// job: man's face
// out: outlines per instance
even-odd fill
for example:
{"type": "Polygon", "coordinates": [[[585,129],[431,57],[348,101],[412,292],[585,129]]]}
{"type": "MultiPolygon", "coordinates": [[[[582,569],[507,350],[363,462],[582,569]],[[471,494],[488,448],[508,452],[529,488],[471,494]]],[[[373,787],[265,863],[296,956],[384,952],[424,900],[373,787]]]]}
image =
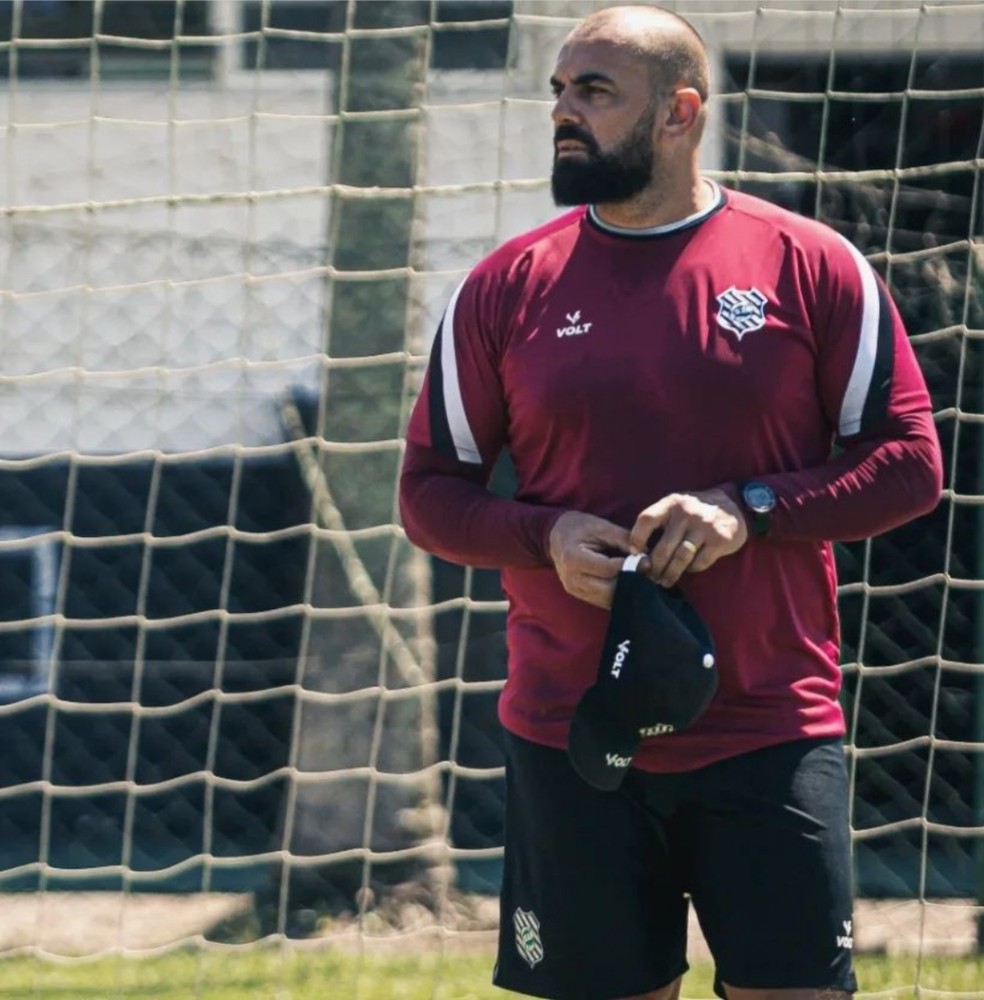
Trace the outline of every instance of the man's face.
{"type": "Polygon", "coordinates": [[[648,75],[640,60],[607,42],[569,42],[561,51],[552,80],[556,101],[553,111],[555,155],[551,179],[552,194],[557,205],[618,203],[628,200],[645,189],[653,181],[655,161],[654,130],[658,102],[653,95],[648,75]]]}
{"type": "Polygon", "coordinates": [[[580,157],[555,155],[551,179],[551,189],[556,205],[604,204],[627,201],[644,190],[653,178],[654,156],[652,133],[655,117],[655,107],[650,107],[640,117],[625,139],[605,153],[591,137],[573,125],[561,124],[555,131],[555,144],[568,139],[578,140],[584,144],[585,154],[580,157]]]}

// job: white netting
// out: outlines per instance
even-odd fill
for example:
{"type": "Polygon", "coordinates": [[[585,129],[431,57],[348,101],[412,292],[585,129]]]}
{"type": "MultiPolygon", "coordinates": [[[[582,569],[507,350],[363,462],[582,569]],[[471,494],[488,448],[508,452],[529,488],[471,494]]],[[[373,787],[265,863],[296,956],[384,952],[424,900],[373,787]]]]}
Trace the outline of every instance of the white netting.
{"type": "MultiPolygon", "coordinates": [[[[149,954],[198,944],[202,955],[282,941],[361,954],[340,996],[374,996],[374,951],[428,944],[433,962],[417,971],[440,997],[482,990],[488,971],[461,988],[449,953],[462,942],[488,948],[501,855],[503,773],[494,702],[503,679],[502,601],[494,574],[456,570],[410,550],[397,523],[394,492],[403,430],[437,320],[455,283],[485,251],[555,213],[549,198],[549,75],[560,39],[597,2],[107,2],[15,3],[0,8],[0,349],[0,588],[0,713],[9,749],[0,783],[1,949],[11,955],[149,954]]],[[[938,512],[915,528],[839,550],[859,885],[858,949],[914,951],[919,961],[885,987],[935,989],[928,963],[933,953],[975,950],[984,816],[980,490],[982,448],[984,5],[974,3],[694,2],[671,4],[694,21],[712,51],[716,87],[703,164],[712,176],[821,218],[852,239],[889,277],[930,383],[947,461],[947,493],[938,512]]],[[[198,964],[189,996],[207,996],[207,965],[198,964]]],[[[267,972],[288,989],[290,966],[267,972]]]]}

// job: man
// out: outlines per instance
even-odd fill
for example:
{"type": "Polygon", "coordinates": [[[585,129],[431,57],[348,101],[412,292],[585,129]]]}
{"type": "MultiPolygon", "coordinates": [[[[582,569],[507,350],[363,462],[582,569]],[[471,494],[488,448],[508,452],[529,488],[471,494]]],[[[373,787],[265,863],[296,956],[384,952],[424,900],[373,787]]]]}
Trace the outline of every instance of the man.
{"type": "Polygon", "coordinates": [[[706,113],[709,65],[700,37],[686,21],[657,7],[608,8],[581,21],[562,45],[553,75],[555,157],[551,186],[558,205],[585,205],[505,244],[472,270],[453,295],[440,325],[423,391],[412,417],[401,487],[402,516],[410,540],[443,558],[478,567],[500,567],[508,603],[509,672],[498,710],[507,734],[507,839],[496,984],[518,992],[564,1000],[674,1000],[686,962],[686,909],[692,901],[716,963],[716,990],[731,1000],[832,1000],[854,992],[848,788],[843,754],[835,571],[831,543],[881,533],[935,507],[941,488],[941,459],[926,389],[895,307],[862,255],[832,230],[701,178],[697,153],[706,113]],[[618,792],[598,792],[574,773],[565,751],[574,707],[596,676],[616,579],[626,554],[644,554],[650,578],[667,588],[678,585],[714,636],[720,680],[715,700],[691,729],[645,740],[618,792]],[[509,449],[519,485],[513,499],[494,497],[485,486],[501,449],[509,449]]]}

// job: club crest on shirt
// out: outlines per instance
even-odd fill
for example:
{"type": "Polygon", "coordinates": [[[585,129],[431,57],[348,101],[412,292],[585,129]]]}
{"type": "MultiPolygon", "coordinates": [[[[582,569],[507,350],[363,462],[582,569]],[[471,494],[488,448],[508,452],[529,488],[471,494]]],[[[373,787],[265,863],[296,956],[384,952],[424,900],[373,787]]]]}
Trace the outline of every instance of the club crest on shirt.
{"type": "Polygon", "coordinates": [[[719,325],[735,334],[739,341],[748,333],[762,328],[766,322],[765,307],[768,300],[757,288],[741,289],[731,286],[724,292],[716,296],[719,307],[716,318],[719,325]]]}

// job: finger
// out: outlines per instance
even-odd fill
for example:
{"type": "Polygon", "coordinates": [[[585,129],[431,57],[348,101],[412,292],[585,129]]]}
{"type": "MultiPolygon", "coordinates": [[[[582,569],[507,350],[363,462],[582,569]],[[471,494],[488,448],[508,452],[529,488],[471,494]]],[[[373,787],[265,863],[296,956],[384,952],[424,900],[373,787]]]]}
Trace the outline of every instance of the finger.
{"type": "Polygon", "coordinates": [[[549,538],[549,556],[558,569],[566,565],[582,566],[582,561],[597,559],[604,561],[616,559],[628,549],[628,529],[592,515],[569,511],[562,514],[552,527],[549,538]]]}
{"type": "MultiPolygon", "coordinates": [[[[663,582],[663,577],[667,569],[677,554],[681,544],[687,535],[687,522],[681,518],[671,519],[665,526],[662,535],[650,552],[650,558],[652,566],[651,575],[658,582],[663,582]]],[[[686,564],[693,557],[693,553],[685,550],[680,555],[681,560],[686,555],[686,564]]]]}
{"type": "Polygon", "coordinates": [[[589,525],[578,535],[571,539],[581,548],[604,554],[618,553],[625,554],[629,553],[629,531],[618,525],[598,519],[589,525]]]}
{"type": "Polygon", "coordinates": [[[601,540],[611,549],[626,555],[631,551],[630,534],[629,530],[619,525],[609,523],[606,529],[604,538],[601,540]]]}
{"type": "Polygon", "coordinates": [[[719,552],[715,546],[711,545],[703,545],[699,550],[690,563],[685,572],[692,573],[701,572],[707,569],[717,561],[720,556],[719,552]]]}
{"type": "Polygon", "coordinates": [[[606,609],[610,609],[614,598],[615,580],[605,580],[595,577],[582,576],[577,578],[568,591],[573,596],[590,604],[606,609]]]}
{"type": "Polygon", "coordinates": [[[683,574],[687,572],[700,552],[701,546],[696,540],[686,534],[681,540],[664,569],[658,582],[667,587],[674,586],[683,574]]]}
{"type": "Polygon", "coordinates": [[[642,511],[637,518],[629,535],[629,544],[631,552],[646,552],[650,547],[650,540],[655,532],[664,526],[673,506],[671,497],[664,498],[642,511]]]}
{"type": "Polygon", "coordinates": [[[693,562],[696,558],[701,550],[702,546],[690,536],[685,536],[679,544],[676,555],[679,555],[681,550],[689,554],[689,561],[693,562]]]}
{"type": "Polygon", "coordinates": [[[610,556],[585,548],[578,548],[572,552],[567,563],[567,569],[574,574],[581,574],[595,578],[607,580],[615,578],[621,570],[624,560],[623,556],[610,556]]]}
{"type": "Polygon", "coordinates": [[[604,564],[596,563],[592,565],[592,571],[588,574],[594,579],[613,583],[622,571],[624,561],[623,557],[610,559],[604,564]]]}
{"type": "Polygon", "coordinates": [[[621,567],[621,561],[617,559],[596,559],[589,560],[588,564],[565,561],[556,567],[561,584],[566,592],[579,599],[604,608],[610,607],[616,578],[621,567]]]}
{"type": "Polygon", "coordinates": [[[654,579],[665,586],[673,586],[701,553],[704,545],[699,524],[694,524],[690,518],[680,517],[669,524],[664,531],[664,535],[653,549],[651,556],[655,570],[654,579]]]}

